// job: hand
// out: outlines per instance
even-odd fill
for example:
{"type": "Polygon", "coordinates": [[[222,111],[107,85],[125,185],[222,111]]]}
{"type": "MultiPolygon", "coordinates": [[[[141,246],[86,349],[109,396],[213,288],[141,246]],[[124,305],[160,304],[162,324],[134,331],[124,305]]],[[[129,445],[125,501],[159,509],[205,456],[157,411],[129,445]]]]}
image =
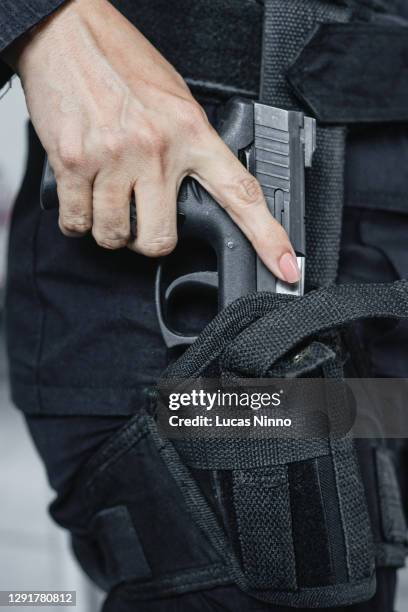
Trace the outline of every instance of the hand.
{"type": "Polygon", "coordinates": [[[32,122],[47,153],[57,179],[60,208],[59,226],[66,236],[81,235],[91,231],[98,244],[111,250],[126,246],[142,254],[153,257],[166,255],[173,250],[177,242],[176,205],[179,186],[187,175],[194,177],[228,213],[252,243],[258,254],[276,276],[289,282],[297,282],[299,274],[293,250],[286,233],[269,212],[259,184],[240,163],[210,125],[203,110],[194,99],[183,79],[137,29],[106,0],[72,0],[24,38],[15,51],[15,66],[21,77],[32,122]],[[130,233],[129,204],[133,191],[137,202],[138,236],[133,240],[130,233]]]}

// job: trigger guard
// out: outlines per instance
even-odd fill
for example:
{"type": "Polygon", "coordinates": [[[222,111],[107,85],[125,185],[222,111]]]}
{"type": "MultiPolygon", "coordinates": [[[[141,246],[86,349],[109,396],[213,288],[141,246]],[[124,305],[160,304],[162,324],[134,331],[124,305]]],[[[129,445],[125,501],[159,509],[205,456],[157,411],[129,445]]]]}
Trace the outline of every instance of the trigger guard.
{"type": "MultiPolygon", "coordinates": [[[[181,346],[187,346],[193,344],[198,336],[186,336],[177,333],[170,329],[166,324],[163,312],[163,303],[161,287],[162,273],[162,265],[159,264],[156,276],[155,289],[155,295],[156,311],[160,329],[163,338],[166,345],[169,349],[181,346]]],[[[208,288],[218,288],[218,276],[217,272],[195,272],[178,278],[173,281],[166,290],[164,297],[164,302],[167,303],[173,293],[182,285],[199,285],[208,288]]]]}

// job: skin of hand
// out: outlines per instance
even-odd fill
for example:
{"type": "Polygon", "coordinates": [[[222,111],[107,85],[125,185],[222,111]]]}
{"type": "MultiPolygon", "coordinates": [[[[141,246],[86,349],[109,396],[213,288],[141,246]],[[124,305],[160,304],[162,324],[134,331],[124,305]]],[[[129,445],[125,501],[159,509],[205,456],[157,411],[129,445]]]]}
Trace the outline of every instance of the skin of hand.
{"type": "Polygon", "coordinates": [[[156,257],[169,254],[177,244],[177,193],[185,176],[194,177],[227,212],[248,238],[267,267],[282,280],[295,283],[300,277],[295,255],[286,233],[269,212],[259,183],[240,163],[210,125],[203,110],[193,97],[182,77],[129,21],[106,0],[71,0],[12,47],[8,59],[21,78],[31,119],[48,156],[57,180],[60,209],[59,226],[66,236],[82,235],[90,231],[99,245],[108,249],[116,249],[126,246],[147,256],[156,257]],[[129,203],[133,192],[136,198],[138,226],[136,240],[130,237],[129,203]]]}

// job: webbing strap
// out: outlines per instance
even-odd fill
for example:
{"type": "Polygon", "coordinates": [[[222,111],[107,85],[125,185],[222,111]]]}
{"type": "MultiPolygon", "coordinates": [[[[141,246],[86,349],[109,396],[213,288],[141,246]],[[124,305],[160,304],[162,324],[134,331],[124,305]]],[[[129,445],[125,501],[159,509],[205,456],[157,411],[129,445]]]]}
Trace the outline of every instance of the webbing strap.
{"type": "MultiPolygon", "coordinates": [[[[306,206],[306,244],[307,258],[306,276],[309,286],[320,287],[328,285],[336,280],[339,253],[344,187],[344,169],[345,129],[337,127],[319,127],[317,134],[317,149],[314,157],[313,166],[307,177],[306,206]]],[[[329,2],[317,0],[265,0],[263,47],[263,60],[260,98],[261,102],[287,109],[304,110],[292,92],[286,79],[286,68],[292,64],[304,46],[318,22],[344,22],[349,20],[351,13],[348,9],[329,2]]]]}
{"type": "Polygon", "coordinates": [[[185,464],[194,468],[211,470],[215,469],[222,470],[243,470],[292,463],[327,455],[329,451],[329,444],[327,439],[321,438],[298,440],[294,444],[292,439],[275,438],[261,439],[251,439],[241,438],[237,440],[228,438],[223,439],[211,438],[201,438],[196,436],[192,439],[176,440],[175,445],[185,464]]]}
{"type": "Polygon", "coordinates": [[[227,347],[223,355],[222,369],[238,373],[245,377],[266,377],[269,367],[297,344],[318,333],[339,327],[359,319],[381,317],[400,319],[408,317],[408,279],[390,284],[373,284],[333,286],[327,289],[312,292],[301,298],[295,299],[290,303],[285,303],[272,312],[267,314],[247,328],[227,347]]]}

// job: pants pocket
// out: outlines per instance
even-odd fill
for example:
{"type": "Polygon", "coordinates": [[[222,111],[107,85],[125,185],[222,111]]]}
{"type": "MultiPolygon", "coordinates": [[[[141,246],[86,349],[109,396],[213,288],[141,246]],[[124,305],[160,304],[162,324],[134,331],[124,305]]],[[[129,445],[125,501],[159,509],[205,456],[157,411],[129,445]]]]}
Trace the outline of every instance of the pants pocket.
{"type": "Polygon", "coordinates": [[[209,529],[214,518],[199,490],[169,442],[161,440],[153,420],[145,413],[133,419],[106,443],[84,469],[76,494],[80,496],[84,513],[83,528],[75,532],[73,538],[74,550],[83,568],[98,585],[107,590],[126,582],[139,597],[183,592],[193,583],[197,589],[227,582],[227,571],[223,556],[226,547],[216,523],[209,529]],[[195,515],[195,507],[200,509],[199,515],[195,515]]]}

